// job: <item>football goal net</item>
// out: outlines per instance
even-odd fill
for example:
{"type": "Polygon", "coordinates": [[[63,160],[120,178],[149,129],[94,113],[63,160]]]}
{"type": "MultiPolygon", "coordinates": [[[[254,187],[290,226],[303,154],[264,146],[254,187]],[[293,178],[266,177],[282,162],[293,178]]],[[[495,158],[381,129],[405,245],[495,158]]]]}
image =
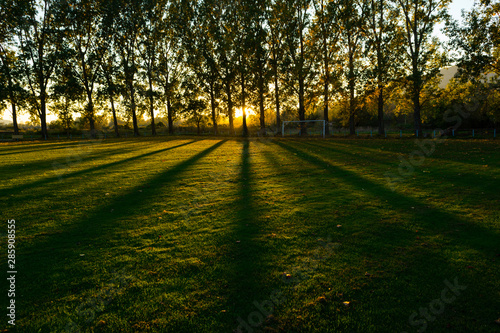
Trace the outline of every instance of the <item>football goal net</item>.
{"type": "Polygon", "coordinates": [[[326,124],[325,120],[305,120],[301,121],[282,121],[282,137],[289,136],[320,136],[325,138],[325,128],[326,124]]]}

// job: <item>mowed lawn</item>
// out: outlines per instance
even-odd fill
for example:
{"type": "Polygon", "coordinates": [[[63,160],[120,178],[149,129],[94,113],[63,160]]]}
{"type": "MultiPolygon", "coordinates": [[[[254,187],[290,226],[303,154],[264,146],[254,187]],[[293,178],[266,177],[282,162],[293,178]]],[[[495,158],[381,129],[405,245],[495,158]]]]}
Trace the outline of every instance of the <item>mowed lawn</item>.
{"type": "MultiPolygon", "coordinates": [[[[500,301],[500,140],[461,140],[447,139],[422,158],[412,153],[422,151],[413,139],[265,139],[163,138],[0,144],[0,206],[2,215],[1,264],[7,277],[7,219],[16,219],[16,332],[236,332],[363,332],[500,332],[500,301]],[[413,156],[418,165],[412,169],[399,164],[413,156]],[[394,184],[387,181],[386,172],[401,177],[394,184]]],[[[7,323],[7,281],[3,278],[0,329],[14,330],[7,323]]],[[[429,148],[432,140],[420,140],[429,148]]]]}

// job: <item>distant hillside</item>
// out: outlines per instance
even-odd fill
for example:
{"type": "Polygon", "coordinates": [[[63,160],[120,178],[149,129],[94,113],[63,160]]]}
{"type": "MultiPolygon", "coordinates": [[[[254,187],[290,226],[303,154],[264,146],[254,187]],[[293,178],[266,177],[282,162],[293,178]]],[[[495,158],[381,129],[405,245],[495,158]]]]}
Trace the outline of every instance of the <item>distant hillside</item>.
{"type": "MultiPolygon", "coordinates": [[[[458,69],[457,66],[453,66],[445,68],[444,68],[440,70],[440,74],[443,75],[441,79],[441,82],[439,86],[441,88],[445,88],[446,86],[449,82],[454,76],[457,72],[458,69]]],[[[496,76],[496,74],[492,73],[485,75],[488,80],[496,76]]]]}
{"type": "Polygon", "coordinates": [[[440,74],[443,75],[439,87],[441,88],[445,88],[450,80],[453,78],[456,73],[458,69],[457,66],[452,66],[450,67],[444,68],[440,70],[440,74]]]}

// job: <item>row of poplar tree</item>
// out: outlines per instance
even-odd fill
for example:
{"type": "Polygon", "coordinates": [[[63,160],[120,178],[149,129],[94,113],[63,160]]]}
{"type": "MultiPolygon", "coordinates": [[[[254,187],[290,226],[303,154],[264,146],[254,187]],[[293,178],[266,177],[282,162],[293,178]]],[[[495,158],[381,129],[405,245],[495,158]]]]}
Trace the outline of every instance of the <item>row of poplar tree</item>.
{"type": "Polygon", "coordinates": [[[262,130],[266,127],[265,105],[272,105],[275,123],[279,129],[283,110],[293,109],[299,120],[305,120],[309,111],[321,109],[323,119],[330,120],[332,101],[342,99],[345,103],[345,114],[351,133],[355,133],[356,117],[362,100],[368,96],[377,100],[379,133],[383,133],[385,93],[394,85],[403,86],[412,103],[415,130],[421,131],[421,94],[426,82],[433,79],[451,58],[433,33],[437,23],[445,21],[448,35],[459,57],[455,59],[464,73],[477,75],[487,72],[498,72],[498,32],[499,4],[497,0],[481,0],[465,15],[463,24],[450,20],[447,10],[450,0],[0,0],[0,83],[2,104],[11,108],[16,133],[18,108],[24,108],[39,120],[43,137],[47,137],[47,108],[50,103],[58,110],[61,120],[70,119],[74,104],[85,105],[82,113],[93,132],[99,103],[106,102],[113,117],[115,130],[118,136],[117,102],[126,107],[126,113],[132,121],[135,135],[139,135],[137,117],[145,111],[150,116],[152,135],[156,134],[155,112],[160,106],[166,109],[169,132],[173,132],[174,119],[182,114],[199,120],[207,108],[215,134],[220,113],[228,118],[230,131],[234,130],[235,108],[243,108],[243,132],[247,133],[245,109],[251,105],[258,113],[262,130]]]}

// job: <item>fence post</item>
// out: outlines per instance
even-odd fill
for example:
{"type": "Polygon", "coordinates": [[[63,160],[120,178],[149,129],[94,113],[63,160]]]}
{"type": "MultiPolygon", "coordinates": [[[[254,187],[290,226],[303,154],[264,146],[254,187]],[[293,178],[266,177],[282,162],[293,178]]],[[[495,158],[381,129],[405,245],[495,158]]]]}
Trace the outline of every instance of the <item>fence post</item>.
{"type": "Polygon", "coordinates": [[[452,133],[453,138],[455,135],[455,130],[453,128],[452,133]]]}
{"type": "Polygon", "coordinates": [[[433,132],[433,137],[435,138],[436,137],[435,130],[433,132]]]}
{"type": "Polygon", "coordinates": [[[400,138],[402,138],[402,130],[400,130],[400,138]]]}

